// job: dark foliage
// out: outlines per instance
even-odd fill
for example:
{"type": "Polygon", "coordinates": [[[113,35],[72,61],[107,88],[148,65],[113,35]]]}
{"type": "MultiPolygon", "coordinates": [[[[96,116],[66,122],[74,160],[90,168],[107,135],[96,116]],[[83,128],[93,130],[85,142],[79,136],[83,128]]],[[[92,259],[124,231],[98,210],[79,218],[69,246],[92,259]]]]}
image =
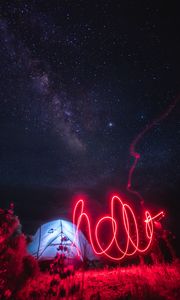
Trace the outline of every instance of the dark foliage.
{"type": "Polygon", "coordinates": [[[1,260],[0,269],[0,299],[7,299],[15,296],[17,290],[21,288],[25,283],[27,279],[35,275],[38,271],[38,264],[34,258],[27,254],[26,250],[27,244],[25,235],[21,231],[21,226],[18,218],[14,214],[12,206],[9,210],[0,210],[0,262],[1,260]]]}

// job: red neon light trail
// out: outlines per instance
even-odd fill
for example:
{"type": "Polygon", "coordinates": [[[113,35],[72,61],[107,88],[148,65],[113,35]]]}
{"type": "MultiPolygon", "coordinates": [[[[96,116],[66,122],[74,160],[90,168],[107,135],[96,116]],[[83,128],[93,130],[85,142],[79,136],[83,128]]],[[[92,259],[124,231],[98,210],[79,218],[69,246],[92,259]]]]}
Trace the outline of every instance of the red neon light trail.
{"type": "Polygon", "coordinates": [[[139,160],[140,160],[141,156],[136,150],[136,147],[137,145],[147,132],[151,130],[153,128],[159,123],[168,117],[175,108],[178,103],[180,100],[180,94],[178,94],[169,105],[166,110],[151,122],[145,126],[143,130],[135,137],[130,146],[130,156],[134,158],[134,160],[132,166],[131,166],[129,171],[127,184],[126,189],[131,193],[135,195],[143,202],[144,202],[144,200],[140,193],[132,188],[132,178],[137,165],[139,160]]]}
{"type": "Polygon", "coordinates": [[[83,219],[85,220],[87,225],[89,238],[91,245],[94,251],[97,255],[104,255],[110,259],[117,261],[119,261],[126,257],[134,255],[136,253],[142,253],[146,252],[149,248],[152,242],[154,230],[154,220],[159,219],[165,215],[162,211],[152,217],[149,211],[145,211],[145,217],[144,221],[146,246],[141,247],[140,235],[140,231],[136,216],[132,208],[128,204],[123,202],[119,196],[113,196],[111,200],[111,211],[110,215],[107,215],[98,220],[99,221],[95,224],[94,237],[92,233],[92,226],[88,215],[84,209],[84,200],[79,200],[76,204],[73,213],[73,223],[77,225],[75,235],[75,240],[78,239],[78,231],[80,227],[81,223],[83,219]],[[105,248],[99,237],[100,235],[100,226],[104,223],[108,223],[106,222],[110,222],[112,230],[112,237],[109,241],[108,245],[105,248]],[[125,232],[125,245],[123,250],[118,240],[117,234],[119,226],[123,227],[125,232]],[[122,224],[120,224],[115,216],[115,201],[121,206],[119,211],[122,216],[122,224]],[[118,255],[113,255],[112,253],[115,249],[118,255]],[[133,227],[133,233],[131,232],[133,227]]]}
{"type": "MultiPolygon", "coordinates": [[[[144,224],[146,245],[142,247],[142,242],[140,239],[140,225],[138,224],[136,216],[131,206],[123,202],[119,196],[113,196],[111,200],[111,213],[99,219],[99,221],[95,224],[94,235],[92,233],[92,226],[88,215],[84,209],[84,200],[79,200],[76,204],[73,213],[73,223],[77,225],[75,235],[75,239],[79,238],[78,237],[78,231],[83,219],[85,220],[87,225],[89,238],[91,244],[94,251],[97,255],[104,255],[112,260],[119,261],[126,257],[134,255],[136,253],[143,253],[147,251],[152,243],[154,231],[154,220],[160,220],[164,215],[163,211],[162,211],[152,217],[149,211],[145,211],[145,218],[143,221],[144,224]],[[108,245],[105,248],[99,238],[100,234],[100,226],[104,223],[108,223],[108,221],[111,225],[112,233],[112,237],[109,241],[108,245]],[[114,207],[115,201],[121,206],[120,212],[122,216],[122,224],[120,224],[115,216],[115,209],[114,207]],[[118,232],[120,226],[124,229],[125,235],[125,245],[123,249],[120,245],[118,232]],[[119,255],[112,255],[114,248],[119,255]]],[[[142,197],[139,192],[135,191],[132,187],[132,177],[139,159],[140,159],[140,155],[135,149],[138,143],[143,137],[146,133],[169,115],[176,106],[180,98],[179,94],[174,100],[168,107],[165,112],[148,124],[146,126],[136,137],[131,144],[130,149],[130,155],[135,159],[129,171],[128,177],[127,188],[128,191],[136,195],[140,200],[144,202],[142,197]]]]}

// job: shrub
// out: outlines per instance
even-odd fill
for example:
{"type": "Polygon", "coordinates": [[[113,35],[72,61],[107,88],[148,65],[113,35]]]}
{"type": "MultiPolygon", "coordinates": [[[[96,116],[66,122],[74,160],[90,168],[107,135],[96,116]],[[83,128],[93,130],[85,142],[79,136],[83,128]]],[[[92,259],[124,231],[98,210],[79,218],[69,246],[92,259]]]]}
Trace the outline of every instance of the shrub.
{"type": "Polygon", "coordinates": [[[25,235],[21,231],[21,226],[18,217],[13,214],[13,209],[5,210],[0,209],[0,262],[1,260],[0,269],[0,299],[7,299],[16,293],[17,289],[21,288],[21,287],[29,277],[34,275],[37,271],[38,267],[37,262],[31,257],[27,253],[26,248],[27,244],[25,235]]]}

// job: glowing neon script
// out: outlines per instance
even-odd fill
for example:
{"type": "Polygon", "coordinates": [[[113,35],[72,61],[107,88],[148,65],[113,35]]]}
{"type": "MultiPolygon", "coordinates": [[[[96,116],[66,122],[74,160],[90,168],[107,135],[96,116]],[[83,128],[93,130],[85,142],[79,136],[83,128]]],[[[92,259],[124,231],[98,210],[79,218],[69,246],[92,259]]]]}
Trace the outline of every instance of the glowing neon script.
{"type": "Polygon", "coordinates": [[[140,231],[135,214],[133,210],[128,204],[123,202],[118,196],[113,196],[111,200],[111,214],[105,216],[100,219],[95,226],[94,235],[94,239],[92,236],[92,232],[91,223],[88,215],[84,209],[84,201],[80,200],[75,204],[73,215],[73,223],[76,224],[75,241],[78,237],[78,231],[80,227],[83,218],[86,222],[88,230],[89,240],[94,251],[98,255],[104,255],[112,260],[119,261],[128,256],[132,256],[136,253],[142,253],[146,252],[149,248],[151,244],[153,238],[154,228],[154,220],[158,220],[164,216],[164,214],[161,210],[156,216],[151,216],[150,212],[146,211],[145,214],[144,227],[145,225],[145,236],[146,244],[144,247],[140,246],[141,242],[140,237],[140,231]],[[112,232],[112,236],[107,245],[105,246],[100,240],[100,228],[102,224],[109,222],[111,226],[112,232]],[[121,226],[123,226],[125,234],[125,238],[124,249],[120,246],[118,233],[119,231],[119,223],[115,214],[117,215],[117,209],[115,213],[115,200],[119,206],[120,204],[120,212],[122,216],[122,222],[121,226]],[[115,251],[116,255],[113,254],[115,251]]]}

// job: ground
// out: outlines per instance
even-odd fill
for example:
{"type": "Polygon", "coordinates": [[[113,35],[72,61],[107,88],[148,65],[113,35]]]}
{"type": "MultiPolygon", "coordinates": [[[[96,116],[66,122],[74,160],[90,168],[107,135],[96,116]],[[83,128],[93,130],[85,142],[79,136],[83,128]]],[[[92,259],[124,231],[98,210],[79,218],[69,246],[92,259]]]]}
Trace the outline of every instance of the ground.
{"type": "Polygon", "coordinates": [[[165,264],[149,266],[146,265],[138,266],[120,267],[100,269],[82,271],[75,271],[75,274],[65,279],[59,279],[59,275],[49,275],[49,273],[39,273],[35,279],[30,279],[24,288],[19,292],[18,299],[88,299],[104,299],[102,300],[110,299],[129,300],[127,299],[158,300],[162,300],[164,299],[169,300],[180,299],[180,263],[174,263],[172,264],[165,264]]]}

